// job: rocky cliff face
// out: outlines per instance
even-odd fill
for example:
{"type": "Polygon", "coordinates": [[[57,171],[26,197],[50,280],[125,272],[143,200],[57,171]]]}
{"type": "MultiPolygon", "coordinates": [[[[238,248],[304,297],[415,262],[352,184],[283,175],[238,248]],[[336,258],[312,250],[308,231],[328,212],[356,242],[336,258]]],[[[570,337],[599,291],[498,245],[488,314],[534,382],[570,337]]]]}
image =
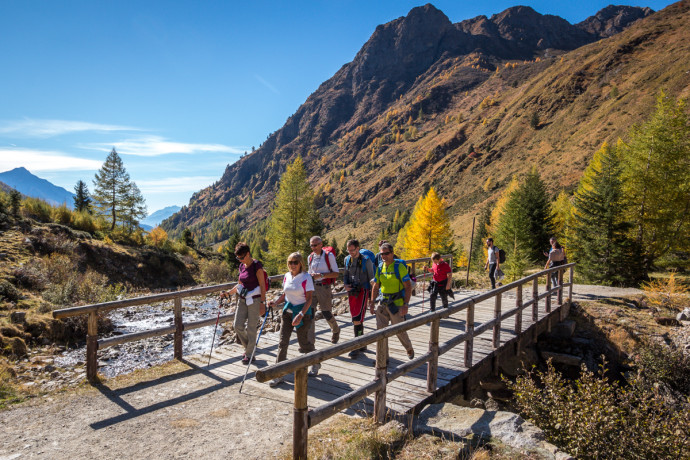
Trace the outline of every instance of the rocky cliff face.
{"type": "MultiPolygon", "coordinates": [[[[404,172],[422,156],[431,157],[422,167],[439,160],[457,163],[465,160],[457,151],[472,150],[463,144],[471,141],[472,125],[466,125],[458,132],[443,134],[437,117],[455,116],[459,110],[474,110],[490,93],[480,89],[505,69],[491,91],[508,93],[528,81],[554,62],[544,61],[615,33],[651,13],[649,9],[626,7],[608,7],[582,23],[573,26],[560,17],[540,14],[528,7],[517,6],[491,17],[481,16],[454,24],[434,6],[429,4],[413,9],[405,16],[378,27],[353,60],[317,89],[294,114],[253,153],[228,166],[219,182],[196,194],[187,206],[162,224],[173,235],[190,226],[198,237],[213,230],[212,242],[224,240],[223,222],[236,221],[244,228],[253,225],[268,214],[280,176],[286,165],[298,155],[303,157],[313,184],[325,198],[321,203],[326,219],[340,217],[328,209],[338,195],[328,183],[332,176],[346,176],[339,194],[358,193],[363,195],[349,201],[359,204],[375,199],[395,199],[402,179],[405,187],[413,185],[420,177],[420,171],[404,172]],[[364,173],[377,165],[376,157],[384,152],[397,152],[398,134],[406,130],[412,117],[416,122],[414,140],[438,134],[442,137],[429,148],[423,141],[407,146],[408,157],[387,154],[386,162],[393,164],[397,179],[369,180],[364,173]],[[352,180],[352,173],[364,174],[352,180]],[[246,210],[236,211],[245,202],[246,210]]],[[[572,101],[574,93],[567,91],[550,110],[572,101]]],[[[482,138],[494,135],[500,122],[488,123],[488,131],[482,138]]],[[[498,154],[485,144],[489,158],[496,159],[498,154]]],[[[490,120],[477,120],[485,126],[490,120]]]]}

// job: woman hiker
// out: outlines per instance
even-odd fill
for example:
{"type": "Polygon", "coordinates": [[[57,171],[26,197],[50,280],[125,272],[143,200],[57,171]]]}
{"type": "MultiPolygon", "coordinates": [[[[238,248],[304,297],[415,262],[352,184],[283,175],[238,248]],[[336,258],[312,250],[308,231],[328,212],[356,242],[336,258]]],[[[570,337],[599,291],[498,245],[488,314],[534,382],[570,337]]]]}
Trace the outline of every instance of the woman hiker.
{"type": "MultiPolygon", "coordinates": [[[[288,271],[283,278],[283,291],[278,299],[269,303],[272,308],[286,300],[282,310],[279,345],[276,363],[286,360],[288,347],[293,328],[296,329],[300,353],[307,353],[315,350],[314,342],[309,340],[309,331],[314,317],[311,305],[314,291],[313,277],[305,271],[302,255],[297,251],[288,256],[287,263],[288,271]]],[[[275,387],[284,381],[284,377],[278,377],[269,382],[270,387],[275,387]]],[[[317,363],[313,365],[309,375],[316,376],[321,365],[317,363]]]]}
{"type": "MultiPolygon", "coordinates": [[[[551,237],[550,240],[551,249],[548,253],[544,252],[548,259],[545,266],[545,269],[563,265],[565,264],[565,251],[563,247],[558,243],[556,237],[551,237]]],[[[552,286],[554,287],[558,286],[558,270],[551,273],[552,286]]]]}
{"type": "Polygon", "coordinates": [[[233,325],[238,338],[245,349],[242,359],[243,364],[248,365],[256,344],[257,332],[260,314],[265,313],[266,293],[267,287],[265,283],[266,276],[261,262],[252,258],[249,246],[243,242],[239,242],[235,248],[235,256],[240,263],[238,284],[220,296],[227,298],[235,293],[239,297],[233,325]]]}
{"type": "Polygon", "coordinates": [[[449,264],[443,260],[438,252],[434,252],[431,256],[432,264],[431,270],[425,267],[425,271],[430,270],[433,274],[432,280],[429,287],[430,297],[430,306],[432,311],[435,311],[436,301],[438,295],[440,294],[443,307],[448,309],[448,301],[449,291],[452,295],[452,270],[449,264]]]}

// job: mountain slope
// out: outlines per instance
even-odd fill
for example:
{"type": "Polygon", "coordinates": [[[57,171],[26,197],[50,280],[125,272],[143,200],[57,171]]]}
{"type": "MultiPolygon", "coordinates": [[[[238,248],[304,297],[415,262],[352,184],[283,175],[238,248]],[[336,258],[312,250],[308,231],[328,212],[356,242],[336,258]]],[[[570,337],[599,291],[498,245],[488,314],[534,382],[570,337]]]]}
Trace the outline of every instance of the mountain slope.
{"type": "Polygon", "coordinates": [[[158,226],[161,222],[174,214],[181,209],[179,206],[172,205],[156,211],[152,213],[139,223],[152,227],[151,228],[158,226]]]}
{"type": "MultiPolygon", "coordinates": [[[[469,234],[468,220],[495,197],[514,174],[520,174],[537,165],[553,192],[574,186],[593,151],[605,140],[614,141],[652,109],[654,95],[663,86],[673,95],[687,95],[689,50],[684,38],[689,36],[688,2],[681,2],[636,22],[626,30],[607,39],[553,16],[542,16],[527,7],[514,7],[490,18],[481,17],[455,24],[430,5],[414,9],[406,16],[379,27],[355,58],[312,94],[280,130],[272,134],[256,152],[229,166],[219,182],[193,196],[189,205],[162,225],[173,234],[188,226],[208,244],[225,238],[224,231],[233,221],[247,229],[268,215],[278,179],[289,161],[302,154],[317,194],[317,203],[331,235],[340,239],[350,232],[367,241],[374,240],[381,228],[373,223],[389,222],[396,210],[411,207],[426,187],[434,185],[448,201],[456,235],[469,234]],[[542,122],[531,130],[529,120],[535,111],[542,122]],[[553,46],[569,47],[570,51],[556,50],[553,46]]],[[[609,10],[600,21],[620,16],[619,27],[646,14],[650,11],[619,6],[618,15],[609,10]]]]}
{"type": "Polygon", "coordinates": [[[60,205],[64,202],[71,210],[73,207],[73,194],[61,187],[57,186],[46,180],[35,176],[23,167],[19,167],[12,170],[0,173],[0,181],[17,190],[27,196],[40,198],[46,201],[52,205],[60,205]]]}

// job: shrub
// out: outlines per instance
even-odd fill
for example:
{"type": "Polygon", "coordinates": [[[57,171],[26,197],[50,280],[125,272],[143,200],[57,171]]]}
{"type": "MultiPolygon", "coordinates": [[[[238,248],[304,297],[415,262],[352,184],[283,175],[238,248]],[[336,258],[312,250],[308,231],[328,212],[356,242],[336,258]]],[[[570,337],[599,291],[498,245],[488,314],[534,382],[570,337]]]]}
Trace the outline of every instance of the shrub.
{"type": "Polygon", "coordinates": [[[666,384],[672,389],[685,395],[690,395],[690,356],[683,353],[683,350],[675,350],[659,344],[649,344],[641,347],[638,356],[638,362],[646,379],[652,382],[660,382],[666,384]]]}
{"type": "Polygon", "coordinates": [[[40,222],[46,223],[51,221],[52,207],[46,202],[36,198],[28,197],[24,199],[22,210],[24,217],[31,218],[40,222]]]}
{"type": "Polygon", "coordinates": [[[509,386],[515,393],[514,404],[522,416],[530,420],[544,431],[549,441],[579,458],[586,459],[669,458],[686,458],[690,453],[690,419],[687,407],[682,411],[667,402],[659,391],[657,385],[651,385],[640,376],[632,377],[626,386],[607,380],[605,362],[598,373],[588,371],[583,364],[581,377],[572,384],[556,371],[550,361],[546,372],[530,371],[509,386]]]}
{"type": "Polygon", "coordinates": [[[150,231],[146,239],[147,243],[153,246],[160,248],[168,241],[168,236],[166,231],[160,227],[156,227],[150,231]]]}
{"type": "Polygon", "coordinates": [[[676,281],[675,274],[672,272],[667,280],[658,280],[643,284],[642,288],[645,292],[648,303],[659,308],[666,308],[679,311],[690,305],[690,298],[688,295],[689,290],[688,287],[676,281]]]}
{"type": "Polygon", "coordinates": [[[99,229],[93,215],[85,211],[81,211],[79,212],[73,212],[72,228],[93,234],[99,229]]]}
{"type": "Polygon", "coordinates": [[[211,260],[209,261],[201,261],[200,274],[202,283],[211,283],[216,284],[229,282],[231,275],[229,266],[224,261],[211,260]]]}
{"type": "Polygon", "coordinates": [[[0,300],[5,299],[11,302],[16,302],[19,298],[19,293],[15,287],[9,281],[5,280],[0,280],[0,300]]]}
{"type": "Polygon", "coordinates": [[[66,205],[63,204],[59,206],[52,208],[51,217],[52,221],[64,225],[70,225],[72,221],[72,211],[68,209],[66,205]]]}
{"type": "Polygon", "coordinates": [[[44,289],[48,281],[43,268],[43,261],[40,259],[31,259],[28,263],[21,265],[13,270],[12,274],[14,277],[18,286],[26,289],[35,290],[40,290],[44,289]]]}
{"type": "Polygon", "coordinates": [[[10,368],[4,364],[0,364],[0,407],[2,407],[2,403],[6,400],[15,398],[18,392],[12,382],[12,374],[10,368]]]}

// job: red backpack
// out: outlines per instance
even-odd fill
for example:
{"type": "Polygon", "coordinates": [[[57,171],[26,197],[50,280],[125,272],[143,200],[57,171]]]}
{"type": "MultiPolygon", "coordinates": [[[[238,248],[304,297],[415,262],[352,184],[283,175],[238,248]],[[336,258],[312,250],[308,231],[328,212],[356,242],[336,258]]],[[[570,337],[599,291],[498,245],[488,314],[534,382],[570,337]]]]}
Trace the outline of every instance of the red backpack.
{"type": "MultiPolygon", "coordinates": [[[[328,246],[329,247],[323,247],[322,250],[325,256],[326,263],[328,268],[330,272],[334,271],[330,265],[329,254],[333,254],[335,258],[335,252],[332,247],[328,246]]],[[[323,278],[322,283],[324,285],[328,285],[335,284],[337,278],[323,278]]],[[[313,259],[314,253],[312,252],[308,258],[308,263],[310,266],[313,259]]]]}

